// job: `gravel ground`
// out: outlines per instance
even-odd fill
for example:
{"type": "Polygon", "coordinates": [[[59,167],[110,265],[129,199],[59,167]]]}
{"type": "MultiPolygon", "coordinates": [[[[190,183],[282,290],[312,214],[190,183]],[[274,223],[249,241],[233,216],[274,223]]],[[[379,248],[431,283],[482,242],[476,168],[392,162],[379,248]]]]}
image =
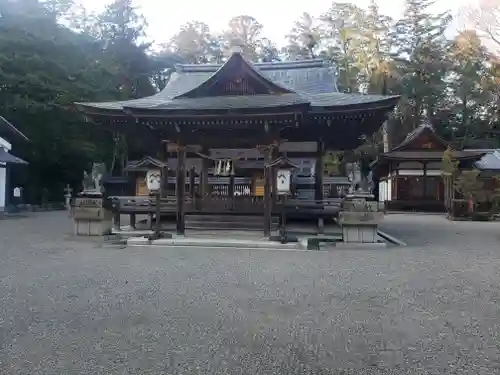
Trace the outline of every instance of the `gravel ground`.
{"type": "Polygon", "coordinates": [[[500,374],[500,292],[500,223],[451,223],[437,215],[389,215],[383,226],[384,230],[408,243],[407,247],[370,250],[335,250],[327,252],[248,251],[235,249],[147,248],[124,248],[69,238],[70,222],[64,213],[40,213],[28,218],[0,220],[0,374],[352,374],[500,374]]]}

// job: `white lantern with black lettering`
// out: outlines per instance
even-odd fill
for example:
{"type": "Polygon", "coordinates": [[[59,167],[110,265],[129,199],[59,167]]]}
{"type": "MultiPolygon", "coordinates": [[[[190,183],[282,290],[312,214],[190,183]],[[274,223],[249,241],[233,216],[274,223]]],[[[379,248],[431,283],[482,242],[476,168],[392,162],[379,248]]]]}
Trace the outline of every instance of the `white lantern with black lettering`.
{"type": "Polygon", "coordinates": [[[276,172],[276,193],[279,195],[288,195],[291,193],[292,171],[298,167],[294,164],[287,158],[283,156],[281,156],[276,159],[267,165],[268,168],[275,168],[276,172]]]}
{"type": "Polygon", "coordinates": [[[277,180],[276,185],[277,193],[281,195],[285,194],[289,194],[291,191],[291,170],[289,169],[278,169],[277,172],[277,180]]]}
{"type": "Polygon", "coordinates": [[[150,193],[156,192],[160,190],[161,182],[161,170],[148,170],[146,176],[146,182],[148,189],[150,193]]]}

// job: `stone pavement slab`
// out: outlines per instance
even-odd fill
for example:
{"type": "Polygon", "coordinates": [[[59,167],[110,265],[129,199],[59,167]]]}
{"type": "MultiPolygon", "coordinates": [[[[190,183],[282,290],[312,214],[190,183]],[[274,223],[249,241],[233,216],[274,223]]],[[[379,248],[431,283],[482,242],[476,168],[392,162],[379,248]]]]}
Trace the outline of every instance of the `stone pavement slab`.
{"type": "Polygon", "coordinates": [[[198,237],[194,237],[174,236],[176,237],[153,240],[151,243],[147,237],[128,238],[127,245],[132,246],[144,246],[148,245],[153,246],[179,246],[211,248],[218,247],[244,249],[262,249],[285,250],[308,250],[303,248],[299,242],[282,244],[278,242],[260,239],[249,239],[223,238],[215,238],[211,236],[198,237]]]}

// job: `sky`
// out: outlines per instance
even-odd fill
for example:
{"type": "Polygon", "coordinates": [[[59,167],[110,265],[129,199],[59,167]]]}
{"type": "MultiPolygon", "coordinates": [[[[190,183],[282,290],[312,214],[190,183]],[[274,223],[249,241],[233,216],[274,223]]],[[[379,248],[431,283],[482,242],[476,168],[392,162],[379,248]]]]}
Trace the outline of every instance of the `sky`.
{"type": "MultiPolygon", "coordinates": [[[[244,14],[252,16],[264,26],[263,35],[281,46],[285,43],[285,36],[290,30],[295,22],[303,12],[307,12],[314,16],[318,16],[327,11],[331,2],[327,0],[288,1],[282,0],[246,0],[242,1],[228,0],[187,0],[171,2],[166,0],[134,0],[136,4],[149,23],[148,31],[148,38],[157,43],[166,42],[177,32],[182,24],[194,20],[206,22],[215,33],[223,30],[231,17],[244,14]]],[[[380,9],[382,13],[396,18],[403,14],[404,0],[379,0],[380,9]]],[[[462,7],[477,1],[478,0],[437,0],[434,8],[436,12],[448,9],[456,13],[462,7]]],[[[96,0],[80,0],[87,10],[101,10],[108,1],[96,0]]],[[[367,7],[369,0],[352,0],[351,2],[361,7],[367,7]]],[[[459,25],[454,25],[455,30],[459,25]]],[[[346,2],[349,0],[340,0],[346,2]]]]}

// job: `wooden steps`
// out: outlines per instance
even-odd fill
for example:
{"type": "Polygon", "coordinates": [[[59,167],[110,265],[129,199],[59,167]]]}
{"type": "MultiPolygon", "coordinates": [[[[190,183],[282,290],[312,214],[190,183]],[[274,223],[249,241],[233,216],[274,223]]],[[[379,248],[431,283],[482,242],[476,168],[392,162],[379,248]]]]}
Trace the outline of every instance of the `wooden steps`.
{"type": "MultiPolygon", "coordinates": [[[[264,228],[264,220],[263,216],[257,215],[253,216],[247,215],[221,215],[199,214],[186,214],[185,219],[185,226],[186,230],[205,230],[222,231],[226,230],[255,231],[263,232],[264,228]]],[[[271,218],[271,230],[276,230],[279,226],[279,218],[276,216],[271,218]]]]}

